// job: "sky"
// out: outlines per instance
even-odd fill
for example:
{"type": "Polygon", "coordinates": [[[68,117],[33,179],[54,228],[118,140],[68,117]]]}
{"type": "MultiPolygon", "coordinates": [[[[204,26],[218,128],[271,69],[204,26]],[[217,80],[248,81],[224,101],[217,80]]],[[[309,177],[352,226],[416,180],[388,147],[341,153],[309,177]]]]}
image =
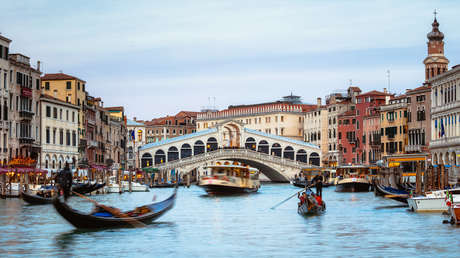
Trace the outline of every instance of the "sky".
{"type": "Polygon", "coordinates": [[[195,0],[152,1],[148,0],[125,1],[107,0],[56,1],[34,0],[1,0],[0,33],[12,40],[10,53],[18,52],[29,56],[35,66],[37,59],[42,62],[41,70],[45,73],[64,72],[87,81],[86,88],[90,95],[103,98],[104,106],[124,106],[128,117],[146,120],[167,115],[173,115],[182,110],[197,111],[210,105],[223,110],[230,105],[251,104],[278,100],[283,96],[292,94],[301,96],[305,103],[316,103],[316,97],[324,97],[334,91],[346,89],[351,83],[365,92],[390,86],[390,91],[398,94],[421,85],[424,81],[423,59],[427,56],[426,35],[431,29],[434,9],[437,9],[440,29],[445,35],[445,55],[450,61],[449,67],[460,63],[460,35],[456,29],[460,27],[460,3],[453,1],[414,1],[270,0],[235,1],[195,0]],[[386,74],[390,69],[390,81],[386,74]]]}

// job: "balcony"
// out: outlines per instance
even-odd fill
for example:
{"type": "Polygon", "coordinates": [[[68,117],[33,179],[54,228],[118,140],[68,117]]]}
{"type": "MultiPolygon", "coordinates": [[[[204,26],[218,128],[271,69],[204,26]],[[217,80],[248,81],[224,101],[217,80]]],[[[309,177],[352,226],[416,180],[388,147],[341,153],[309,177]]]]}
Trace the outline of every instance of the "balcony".
{"type": "Polygon", "coordinates": [[[408,152],[422,152],[422,146],[420,145],[408,145],[406,146],[405,147],[405,151],[408,152]]]}
{"type": "Polygon", "coordinates": [[[95,120],[91,118],[87,118],[87,123],[94,126],[96,125],[96,121],[95,120]]]}
{"type": "Polygon", "coordinates": [[[379,140],[373,140],[375,141],[370,141],[369,144],[370,146],[379,147],[381,145],[381,141],[379,140]]]}
{"type": "Polygon", "coordinates": [[[35,140],[35,139],[29,136],[20,136],[19,139],[19,143],[22,144],[30,144],[34,142],[35,140]]]}
{"type": "Polygon", "coordinates": [[[6,153],[8,152],[8,148],[3,148],[3,152],[6,153]]]}
{"type": "Polygon", "coordinates": [[[19,113],[19,117],[23,120],[29,120],[33,118],[34,114],[32,111],[26,110],[20,110],[19,113]]]}
{"type": "Polygon", "coordinates": [[[88,147],[91,148],[97,148],[98,146],[98,142],[93,140],[89,140],[88,143],[88,147]]]}

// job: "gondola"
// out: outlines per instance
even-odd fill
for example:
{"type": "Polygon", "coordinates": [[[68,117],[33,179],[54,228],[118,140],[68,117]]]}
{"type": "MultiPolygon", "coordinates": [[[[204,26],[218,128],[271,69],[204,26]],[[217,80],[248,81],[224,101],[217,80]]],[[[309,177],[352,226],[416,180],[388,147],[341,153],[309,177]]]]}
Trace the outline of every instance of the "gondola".
{"type": "Polygon", "coordinates": [[[174,205],[177,193],[177,185],[173,194],[163,201],[146,205],[139,207],[132,211],[124,212],[122,217],[117,217],[107,211],[101,210],[95,213],[85,214],[72,208],[62,201],[62,197],[53,198],[53,204],[57,212],[70,223],[77,228],[82,229],[94,229],[120,227],[133,227],[137,224],[147,224],[158,218],[172,208],[174,205]],[[148,212],[139,214],[134,212],[137,210],[143,210],[148,212]]]}
{"type": "Polygon", "coordinates": [[[308,181],[303,180],[295,179],[290,182],[293,186],[295,186],[301,188],[305,188],[311,184],[306,182],[308,181]]]}
{"type": "Polygon", "coordinates": [[[408,199],[410,195],[407,191],[396,189],[391,187],[383,186],[378,183],[375,183],[375,187],[376,195],[384,196],[384,197],[392,199],[403,203],[407,203],[407,199],[408,199]]]}
{"type": "Polygon", "coordinates": [[[88,190],[89,191],[85,193],[90,193],[98,190],[102,188],[106,185],[105,183],[99,184],[100,183],[96,183],[92,185],[88,190]]]}
{"type": "Polygon", "coordinates": [[[40,195],[33,194],[29,194],[25,192],[21,192],[21,196],[24,201],[30,204],[34,205],[51,204],[53,200],[53,198],[49,198],[38,196],[40,195]]]}
{"type": "Polygon", "coordinates": [[[309,189],[305,190],[307,191],[301,193],[306,193],[307,197],[305,202],[303,203],[299,203],[298,206],[298,214],[303,215],[312,215],[319,214],[323,213],[326,209],[326,205],[324,201],[325,200],[321,200],[320,199],[321,203],[318,203],[318,202],[314,196],[312,191],[309,189]]]}
{"type": "Polygon", "coordinates": [[[77,184],[73,184],[72,186],[72,190],[78,193],[83,194],[89,193],[93,185],[89,183],[79,183],[77,184]]]}

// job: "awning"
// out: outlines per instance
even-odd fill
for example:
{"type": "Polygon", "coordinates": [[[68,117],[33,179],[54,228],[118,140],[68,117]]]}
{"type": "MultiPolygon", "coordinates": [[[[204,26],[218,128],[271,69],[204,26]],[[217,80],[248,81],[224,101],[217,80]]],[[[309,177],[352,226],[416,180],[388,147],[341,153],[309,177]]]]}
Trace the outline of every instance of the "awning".
{"type": "Polygon", "coordinates": [[[158,173],[160,171],[156,168],[150,167],[146,167],[141,169],[143,170],[143,171],[150,174],[154,173],[158,173]]]}

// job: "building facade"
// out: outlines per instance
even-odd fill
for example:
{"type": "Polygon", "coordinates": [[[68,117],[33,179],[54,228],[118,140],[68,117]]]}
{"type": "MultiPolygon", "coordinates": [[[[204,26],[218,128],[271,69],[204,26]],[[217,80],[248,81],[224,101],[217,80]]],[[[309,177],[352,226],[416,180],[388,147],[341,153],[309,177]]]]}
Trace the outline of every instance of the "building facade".
{"type": "Polygon", "coordinates": [[[10,112],[12,111],[9,106],[10,90],[10,73],[8,57],[11,40],[7,38],[0,35],[0,165],[2,166],[6,165],[10,156],[9,141],[9,134],[11,129],[11,125],[9,119],[11,116],[10,112]]]}
{"type": "Polygon", "coordinates": [[[75,105],[68,103],[47,95],[42,95],[40,99],[40,103],[41,123],[40,127],[41,135],[41,145],[42,151],[41,160],[42,168],[55,172],[64,168],[66,162],[71,163],[73,167],[79,158],[78,145],[78,123],[79,107],[75,105]]]}
{"type": "Polygon", "coordinates": [[[364,156],[363,157],[363,165],[375,165],[377,161],[382,158],[381,153],[381,147],[380,112],[380,108],[373,109],[369,109],[363,118],[363,139],[362,143],[364,156]]]}
{"type": "Polygon", "coordinates": [[[380,108],[380,112],[381,120],[380,118],[381,133],[380,131],[381,139],[381,145],[382,157],[385,156],[397,154],[405,154],[405,147],[408,141],[407,128],[407,115],[408,117],[407,108],[407,96],[403,95],[391,99],[389,105],[381,106],[380,108]]]}
{"type": "Polygon", "coordinates": [[[327,154],[328,150],[328,111],[327,107],[321,104],[321,98],[317,98],[317,107],[309,111],[305,112],[304,125],[304,141],[309,142],[318,146],[321,148],[321,155],[322,157],[327,154]]]}
{"type": "Polygon", "coordinates": [[[127,140],[127,163],[129,169],[139,168],[140,166],[139,147],[140,147],[146,144],[146,132],[145,134],[146,129],[145,125],[141,122],[133,120],[127,119],[127,133],[128,131],[127,140]]]}
{"type": "Polygon", "coordinates": [[[146,139],[147,143],[157,142],[165,139],[172,138],[183,135],[193,133],[196,131],[196,120],[198,112],[182,111],[177,114],[173,116],[169,116],[153,119],[150,121],[145,121],[144,123],[146,127],[146,139]]]}
{"type": "Polygon", "coordinates": [[[408,143],[405,149],[406,153],[429,153],[429,143],[431,139],[431,88],[428,84],[414,89],[406,91],[408,107],[408,143]]]}
{"type": "Polygon", "coordinates": [[[127,130],[125,121],[124,108],[122,107],[108,107],[104,109],[109,113],[108,120],[109,118],[108,126],[109,126],[107,134],[106,149],[107,156],[110,161],[112,168],[116,169],[120,168],[124,169],[126,164],[126,144],[127,130]]]}
{"type": "Polygon", "coordinates": [[[298,140],[304,140],[304,124],[305,112],[315,108],[316,105],[301,104],[299,96],[287,96],[281,101],[249,105],[229,106],[227,109],[215,112],[205,112],[197,114],[197,131],[205,130],[228,120],[234,120],[244,124],[246,128],[257,130],[265,133],[283,136],[298,140]]]}
{"type": "Polygon", "coordinates": [[[40,88],[40,79],[39,62],[37,68],[33,68],[30,63],[30,58],[21,54],[9,54],[10,82],[10,103],[11,115],[9,119],[11,126],[9,137],[10,154],[10,158],[21,157],[29,157],[39,161],[40,147],[40,137],[39,130],[40,124],[39,103],[41,91],[40,88]]]}

